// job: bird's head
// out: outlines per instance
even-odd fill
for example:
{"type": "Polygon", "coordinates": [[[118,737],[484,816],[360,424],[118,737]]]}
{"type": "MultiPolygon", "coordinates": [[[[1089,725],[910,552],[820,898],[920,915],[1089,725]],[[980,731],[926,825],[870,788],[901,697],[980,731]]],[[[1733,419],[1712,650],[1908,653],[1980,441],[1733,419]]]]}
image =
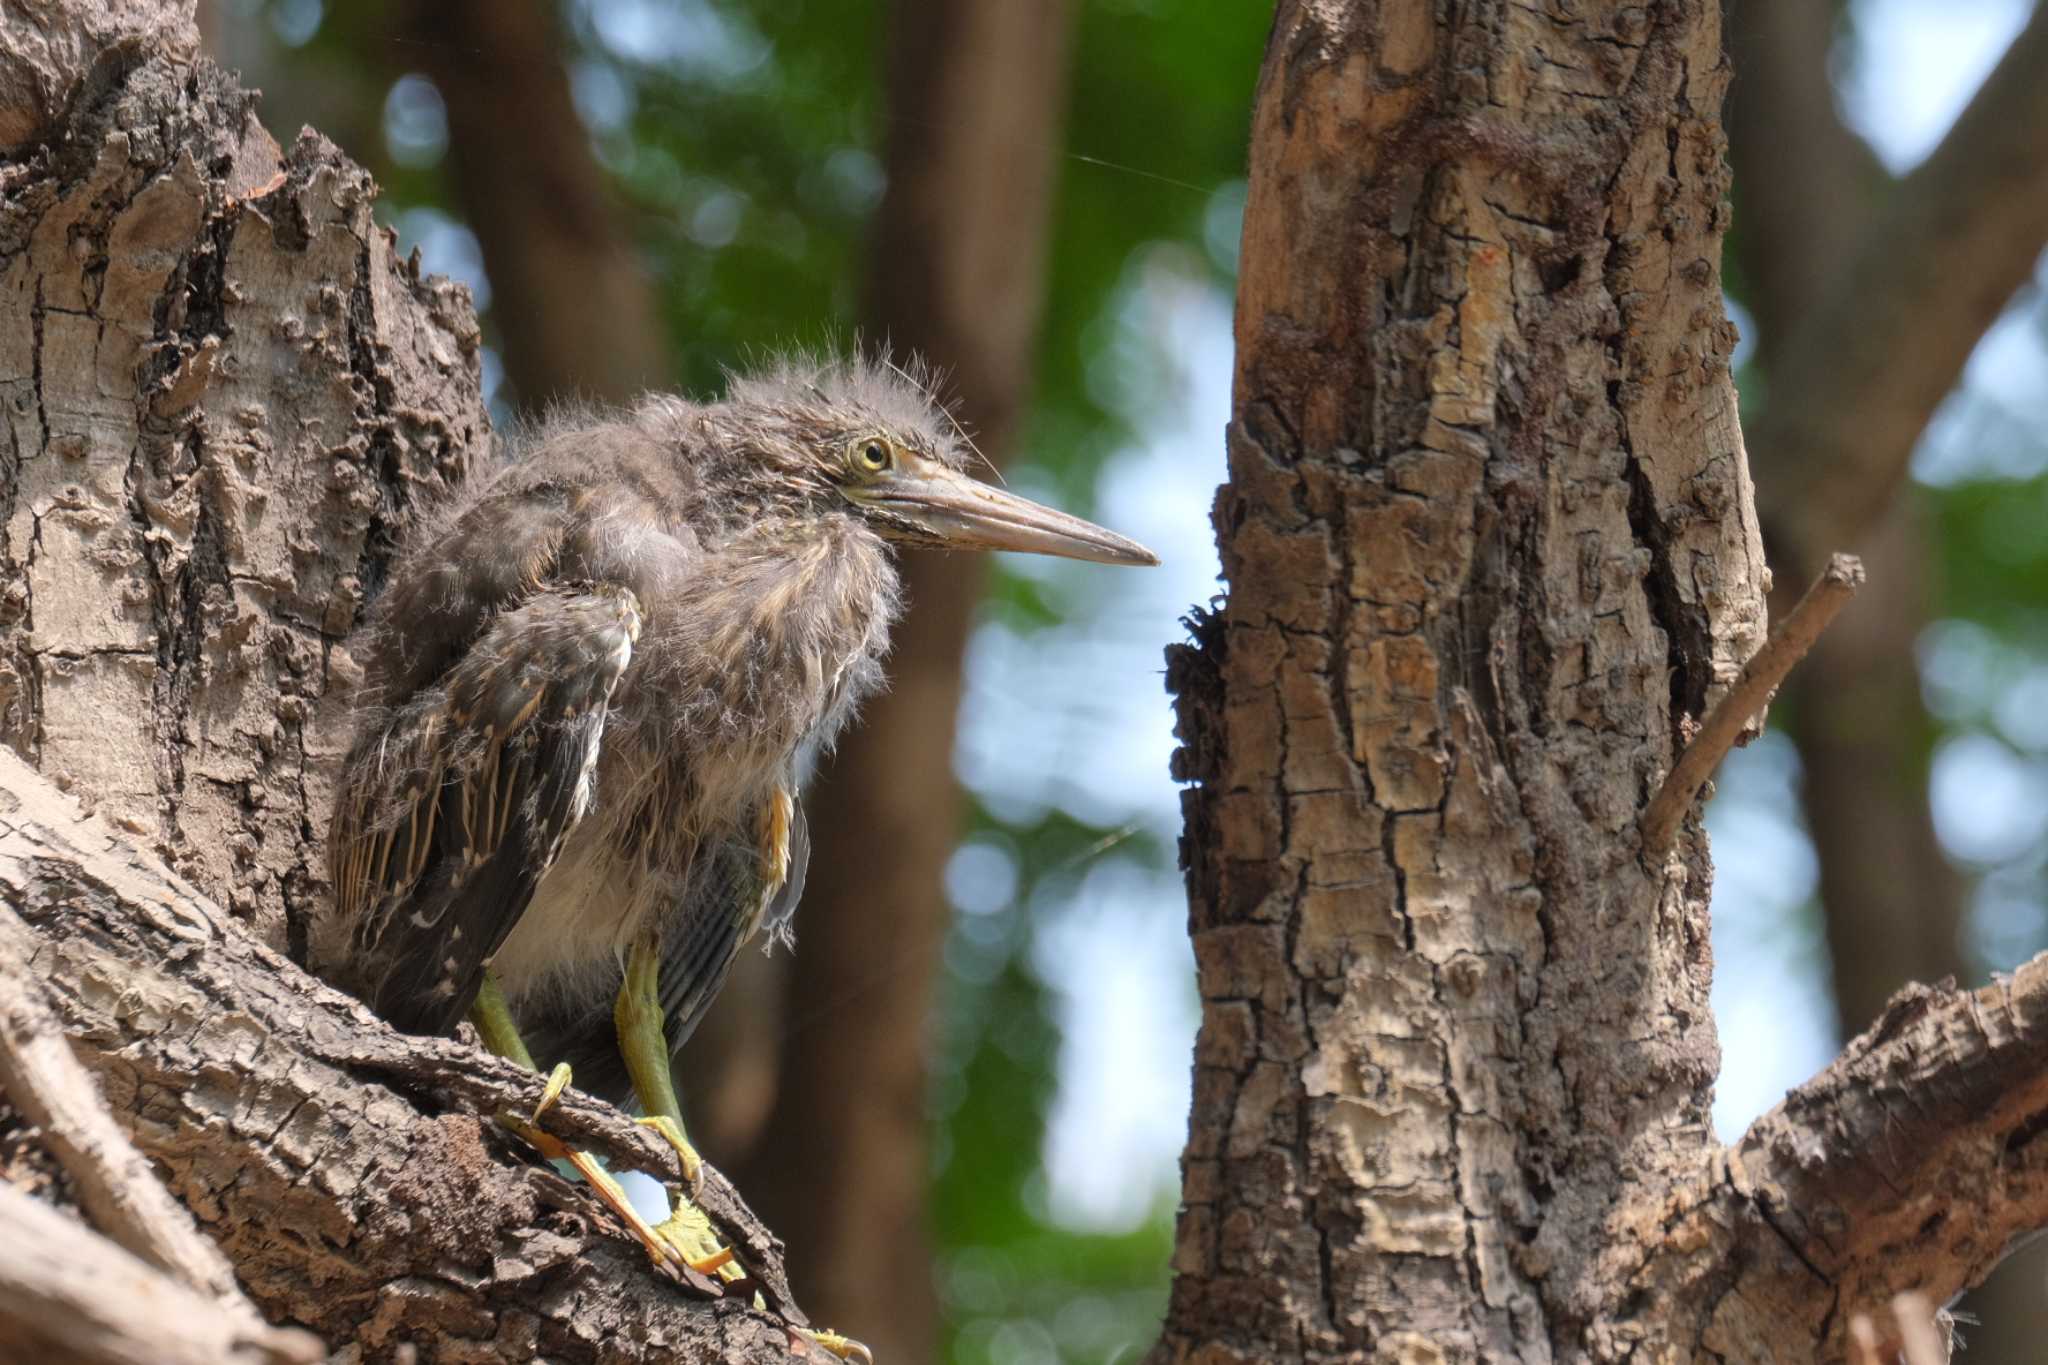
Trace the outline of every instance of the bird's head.
{"type": "Polygon", "coordinates": [[[733,377],[725,401],[714,409],[760,477],[773,480],[811,506],[847,508],[892,543],[944,549],[1021,551],[1120,565],[1155,565],[1158,558],[1143,546],[1109,530],[983,482],[966,472],[972,446],[934,395],[926,374],[882,360],[859,359],[828,362],[786,361],[761,374],[733,377]]]}

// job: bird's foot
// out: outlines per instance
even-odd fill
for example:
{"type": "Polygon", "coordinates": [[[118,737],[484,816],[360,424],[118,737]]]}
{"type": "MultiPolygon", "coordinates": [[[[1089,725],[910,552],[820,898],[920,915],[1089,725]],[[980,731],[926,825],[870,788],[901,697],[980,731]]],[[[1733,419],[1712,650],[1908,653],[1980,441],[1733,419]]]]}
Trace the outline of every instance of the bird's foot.
{"type": "Polygon", "coordinates": [[[674,1206],[669,1218],[654,1232],[672,1249],[672,1253],[699,1273],[732,1282],[746,1278],[746,1273],[730,1247],[723,1244],[703,1209],[679,1190],[671,1194],[674,1206]]]}
{"type": "Polygon", "coordinates": [[[620,1184],[594,1155],[573,1147],[539,1128],[539,1121],[571,1081],[571,1069],[566,1063],[555,1066],[529,1119],[503,1114],[500,1121],[547,1159],[567,1162],[585,1181],[600,1201],[621,1219],[658,1265],[684,1264],[700,1274],[739,1278],[730,1249],[720,1246],[707,1217],[692,1204],[679,1200],[676,1213],[658,1229],[643,1219],[620,1184]],[[675,1226],[686,1210],[695,1215],[695,1221],[679,1232],[675,1226]]]}
{"type": "Polygon", "coordinates": [[[684,1180],[693,1199],[701,1194],[703,1179],[703,1160],[677,1123],[664,1114],[637,1118],[634,1122],[652,1129],[665,1139],[677,1153],[684,1180]]]}
{"type": "Polygon", "coordinates": [[[636,1118],[636,1122],[655,1131],[676,1150],[686,1187],[672,1192],[673,1209],[669,1218],[657,1231],[702,1273],[717,1273],[729,1282],[744,1278],[745,1272],[730,1248],[721,1244],[712,1227],[708,1216],[695,1201],[702,1189],[704,1162],[678,1124],[665,1115],[636,1118]]]}
{"type": "Polygon", "coordinates": [[[873,1353],[863,1344],[829,1330],[823,1331],[805,1328],[791,1328],[790,1330],[810,1343],[844,1361],[857,1362],[861,1365],[874,1365],[873,1353]]]}
{"type": "Polygon", "coordinates": [[[532,1112],[529,1125],[537,1127],[547,1110],[555,1104],[572,1079],[572,1071],[569,1063],[563,1062],[554,1067],[532,1112]]]}

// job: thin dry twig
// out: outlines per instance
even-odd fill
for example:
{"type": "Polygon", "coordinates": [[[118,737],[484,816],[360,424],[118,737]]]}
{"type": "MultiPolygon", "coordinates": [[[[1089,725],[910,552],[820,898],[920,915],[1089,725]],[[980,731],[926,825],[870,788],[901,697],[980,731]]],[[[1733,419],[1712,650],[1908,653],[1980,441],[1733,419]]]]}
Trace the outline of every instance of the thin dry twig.
{"type": "Polygon", "coordinates": [[[227,1259],[195,1226],[190,1214],[173,1199],[106,1110],[97,1084],[75,1057],[30,965],[36,940],[11,908],[0,904],[0,1089],[28,1121],[40,1129],[40,1141],[74,1179],[81,1204],[90,1221],[114,1242],[201,1293],[246,1308],[227,1259]]]}
{"type": "MultiPolygon", "coordinates": [[[[306,1332],[271,1328],[241,1291],[230,1263],[162,1184],[149,1162],[135,1149],[106,1108],[97,1084],[74,1054],[31,966],[36,940],[12,908],[0,904],[0,1088],[25,1119],[39,1130],[38,1139],[72,1177],[84,1214],[114,1243],[212,1302],[212,1311],[256,1359],[311,1362],[325,1354],[318,1340],[306,1332]]],[[[8,1288],[29,1294],[18,1274],[8,1288]]],[[[86,1265],[94,1258],[89,1248],[78,1252],[86,1265]]],[[[137,1318],[143,1337],[147,1338],[147,1321],[137,1318]]]]}
{"type": "MultiPolygon", "coordinates": [[[[790,1330],[807,1324],[790,1299],[779,1244],[709,1167],[701,1201],[754,1275],[770,1311],[688,1297],[571,1185],[511,1151],[478,1116],[531,1109],[542,1077],[453,1040],[402,1036],[249,937],[225,912],[0,746],[0,898],[33,936],[36,978],[79,1054],[110,1092],[125,1083],[139,1121],[132,1139],[149,1155],[175,1167],[200,1152],[233,1172],[235,1207],[215,1225],[232,1255],[251,1295],[280,1317],[346,1342],[362,1333],[364,1307],[400,1282],[420,1303],[398,1334],[402,1344],[432,1343],[450,1314],[516,1312],[534,1317],[559,1345],[552,1360],[611,1359],[615,1335],[627,1329],[683,1358],[750,1360],[817,1358],[818,1348],[790,1346],[790,1330]],[[304,1180],[308,1149],[288,1119],[307,1114],[321,1167],[334,1181],[304,1180]],[[332,1257],[304,1228],[352,1229],[349,1257],[332,1257]],[[397,1207],[406,1234],[362,1235],[368,1227],[397,1207]],[[152,1011],[121,1008],[131,992],[147,993],[152,1011]],[[163,1030],[157,1011],[191,1023],[163,1030]],[[472,1257],[480,1240],[493,1249],[478,1268],[472,1257]],[[561,1292],[536,1294],[543,1273],[561,1292]],[[444,1275],[449,1265],[467,1266],[461,1281],[444,1275]]],[[[547,1113],[546,1130],[621,1164],[680,1178],[674,1150],[614,1108],[572,1089],[547,1113]]],[[[48,1357],[12,1350],[0,1335],[0,1361],[48,1357]]]]}
{"type": "Polygon", "coordinates": [[[1692,739],[1648,807],[1641,824],[1641,848],[1645,862],[1656,863],[1668,851],[1683,816],[1751,718],[1765,706],[1789,672],[1807,652],[1865,579],[1861,561],[1851,555],[1835,554],[1817,580],[1749,662],[1692,739]]]}
{"type": "Polygon", "coordinates": [[[271,1328],[175,1281],[63,1213],[0,1182],[0,1356],[13,1361],[39,1357],[119,1365],[309,1365],[326,1354],[314,1337],[298,1330],[271,1328]]]}

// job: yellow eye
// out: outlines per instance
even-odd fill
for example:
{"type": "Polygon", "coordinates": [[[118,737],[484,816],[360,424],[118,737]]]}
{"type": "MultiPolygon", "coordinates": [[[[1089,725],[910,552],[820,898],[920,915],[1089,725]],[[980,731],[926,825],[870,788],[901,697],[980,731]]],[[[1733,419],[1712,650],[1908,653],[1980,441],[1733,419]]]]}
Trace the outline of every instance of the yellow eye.
{"type": "Polygon", "coordinates": [[[891,468],[894,462],[893,453],[886,442],[878,438],[866,438],[854,444],[850,453],[850,462],[857,471],[869,474],[878,474],[891,468]]]}

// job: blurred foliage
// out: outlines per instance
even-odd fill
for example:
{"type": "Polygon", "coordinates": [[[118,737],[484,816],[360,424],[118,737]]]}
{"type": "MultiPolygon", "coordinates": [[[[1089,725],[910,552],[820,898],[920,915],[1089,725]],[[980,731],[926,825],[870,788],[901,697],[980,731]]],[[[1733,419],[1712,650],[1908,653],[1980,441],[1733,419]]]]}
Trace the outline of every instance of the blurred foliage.
{"type": "Polygon", "coordinates": [[[1983,971],[2006,971],[2048,947],[2048,289],[2037,283],[2014,302],[1985,350],[1995,356],[1984,381],[1968,381],[1950,398],[1923,442],[1921,496],[1929,500],[1936,541],[1938,619],[1920,641],[1920,671],[1934,738],[1930,780],[1938,826],[1952,859],[1972,880],[1966,943],[1983,971]]]}
{"type": "MultiPolygon", "coordinates": [[[[2014,966],[2048,947],[2048,257],[2042,275],[2012,301],[1917,444],[1913,481],[1901,495],[1920,500],[1931,541],[1931,623],[1918,642],[1917,670],[1926,709],[1924,728],[1915,736],[1919,770],[1899,773],[1932,808],[1944,849],[1967,883],[1966,953],[1974,957],[1979,977],[2014,966]]],[[[1746,415],[1772,399],[1768,376],[1751,362],[1736,371],[1746,415]]],[[[1802,717],[1789,705],[1773,708],[1772,729],[1797,735],[1802,717]]],[[[1748,288],[1730,252],[1725,280],[1738,308],[1748,288]]],[[[1739,233],[1742,185],[1738,169],[1734,192],[1739,233]]],[[[1818,919],[1816,901],[1802,912],[1818,919]]]]}
{"type": "MultiPolygon", "coordinates": [[[[881,196],[886,120],[882,86],[887,5],[839,0],[563,0],[563,59],[601,161],[611,170],[673,335],[679,387],[716,389],[723,369],[777,347],[846,345],[859,327],[866,225],[881,196]]],[[[1165,1298],[1172,1228],[1170,1200],[1128,1233],[1074,1231],[1047,1216],[1041,1153],[1063,1039],[1032,953],[1038,910],[1078,883],[1074,870],[1113,836],[1057,811],[1011,826],[974,804],[967,833],[999,844],[1014,867],[1014,894],[962,917],[949,943],[934,1036],[932,1205],[948,1358],[961,1362],[1104,1361],[1137,1355],[1154,1339],[1165,1298]]],[[[1134,418],[1164,378],[1165,365],[1113,324],[1142,250],[1172,243],[1180,268],[1227,290],[1232,279],[1250,100],[1270,16],[1259,6],[1192,6],[1155,0],[1076,0],[1073,76],[1052,234],[1050,279],[1035,395],[1014,473],[1085,513],[1101,461],[1130,437],[1134,418]]],[[[477,272],[444,172],[445,119],[436,138],[436,94],[418,75],[417,44],[395,36],[389,3],[322,6],[319,0],[223,0],[228,25],[266,25],[275,42],[227,44],[273,92],[265,116],[322,127],[376,174],[384,190],[379,217],[426,245],[429,267],[477,272]]],[[[986,609],[1020,632],[1058,623],[1070,604],[1045,579],[1001,570],[986,609]]],[[[1173,852],[1142,837],[1126,851],[1167,867],[1173,852]]],[[[479,288],[487,341],[500,323],[479,288]]]]}

